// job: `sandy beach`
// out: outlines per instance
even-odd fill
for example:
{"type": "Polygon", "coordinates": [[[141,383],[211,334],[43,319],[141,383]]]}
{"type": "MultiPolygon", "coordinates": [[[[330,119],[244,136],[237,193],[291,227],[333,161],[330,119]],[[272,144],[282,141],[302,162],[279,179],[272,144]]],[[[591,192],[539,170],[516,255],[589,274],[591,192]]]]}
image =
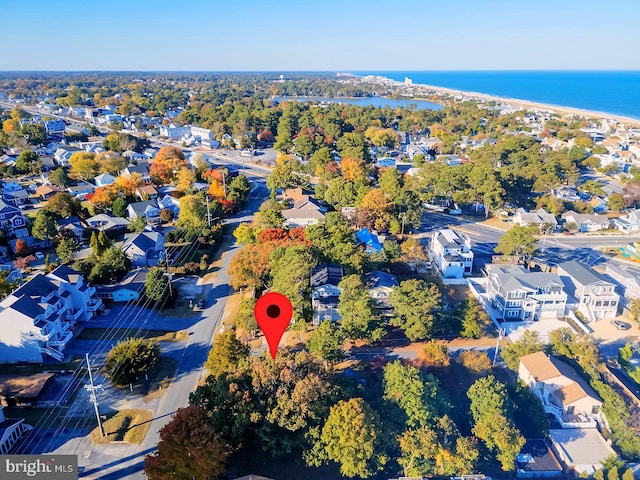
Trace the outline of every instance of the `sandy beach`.
{"type": "Polygon", "coordinates": [[[462,96],[466,99],[484,102],[493,101],[500,103],[521,107],[525,109],[549,111],[557,113],[561,115],[573,115],[582,116],[587,118],[610,119],[626,125],[640,127],[640,119],[637,119],[625,116],[583,109],[543,103],[518,99],[501,97],[492,95],[475,92],[470,92],[435,86],[422,84],[413,84],[409,86],[401,82],[387,79],[395,85],[413,89],[416,92],[432,92],[439,95],[462,96]]]}

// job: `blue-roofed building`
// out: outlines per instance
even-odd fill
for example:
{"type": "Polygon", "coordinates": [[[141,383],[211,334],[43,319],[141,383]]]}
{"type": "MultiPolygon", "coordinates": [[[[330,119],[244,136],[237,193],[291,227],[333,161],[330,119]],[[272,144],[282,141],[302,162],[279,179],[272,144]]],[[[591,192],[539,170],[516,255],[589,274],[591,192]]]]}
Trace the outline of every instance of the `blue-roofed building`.
{"type": "Polygon", "coordinates": [[[364,244],[366,253],[378,253],[382,251],[382,245],[377,235],[373,233],[367,228],[364,228],[356,232],[356,237],[359,243],[364,244]]]}

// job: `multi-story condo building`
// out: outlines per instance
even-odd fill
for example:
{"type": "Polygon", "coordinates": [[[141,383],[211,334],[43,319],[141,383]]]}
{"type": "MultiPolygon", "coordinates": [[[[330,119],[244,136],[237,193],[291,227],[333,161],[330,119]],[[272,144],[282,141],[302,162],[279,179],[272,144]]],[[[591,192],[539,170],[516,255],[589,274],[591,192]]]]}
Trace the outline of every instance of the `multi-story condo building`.
{"type": "Polygon", "coordinates": [[[433,233],[431,244],[431,253],[432,259],[441,275],[446,278],[462,278],[466,274],[470,274],[472,270],[474,254],[471,249],[471,241],[467,235],[458,233],[448,229],[442,229],[433,233]]]}
{"type": "Polygon", "coordinates": [[[590,267],[574,261],[568,261],[558,265],[558,274],[564,282],[566,291],[577,301],[578,311],[590,322],[605,318],[616,318],[620,296],[615,292],[616,284],[590,267]]]}
{"type": "Polygon", "coordinates": [[[492,264],[487,265],[488,277],[487,294],[492,306],[497,312],[497,316],[507,321],[536,320],[548,318],[559,318],[564,316],[568,297],[564,290],[564,286],[560,277],[556,274],[543,272],[530,272],[519,266],[506,266],[492,264]]]}
{"type": "Polygon", "coordinates": [[[62,361],[64,357],[64,348],[72,337],[74,329],[78,321],[87,320],[96,314],[102,304],[102,300],[94,298],[95,289],[86,282],[81,274],[66,265],[62,265],[46,275],[37,275],[12,293],[0,303],[0,363],[8,363],[23,362],[40,363],[46,358],[62,361]]]}

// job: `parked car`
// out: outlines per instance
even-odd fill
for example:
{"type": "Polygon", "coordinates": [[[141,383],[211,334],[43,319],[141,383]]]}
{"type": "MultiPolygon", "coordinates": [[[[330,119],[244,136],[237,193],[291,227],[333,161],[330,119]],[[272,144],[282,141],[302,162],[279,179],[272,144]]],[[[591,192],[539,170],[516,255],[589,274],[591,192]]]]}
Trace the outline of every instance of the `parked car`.
{"type": "Polygon", "coordinates": [[[205,300],[204,299],[200,299],[196,304],[196,308],[200,309],[204,308],[205,304],[205,300]]]}
{"type": "Polygon", "coordinates": [[[44,259],[45,257],[45,255],[41,252],[36,252],[35,255],[36,258],[40,260],[44,259]]]}
{"type": "Polygon", "coordinates": [[[612,324],[619,330],[629,330],[631,327],[631,325],[627,323],[617,320],[612,320],[612,324]]]}

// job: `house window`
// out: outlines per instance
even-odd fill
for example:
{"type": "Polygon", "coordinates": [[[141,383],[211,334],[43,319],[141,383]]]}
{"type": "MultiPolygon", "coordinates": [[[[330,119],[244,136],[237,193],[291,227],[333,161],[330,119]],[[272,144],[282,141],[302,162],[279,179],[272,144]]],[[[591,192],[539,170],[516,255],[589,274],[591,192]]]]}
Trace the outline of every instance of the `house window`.
{"type": "Polygon", "coordinates": [[[517,317],[519,315],[519,311],[515,310],[509,310],[511,311],[507,311],[507,316],[510,317],[517,317]]]}

